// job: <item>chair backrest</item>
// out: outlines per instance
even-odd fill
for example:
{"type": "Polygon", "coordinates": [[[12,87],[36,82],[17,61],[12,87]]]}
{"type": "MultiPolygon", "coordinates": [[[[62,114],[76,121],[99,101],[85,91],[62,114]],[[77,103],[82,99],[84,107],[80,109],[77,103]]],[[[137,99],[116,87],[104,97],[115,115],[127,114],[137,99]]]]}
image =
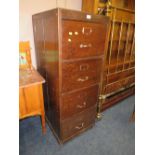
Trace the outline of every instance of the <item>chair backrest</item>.
{"type": "Polygon", "coordinates": [[[30,50],[31,50],[29,41],[25,41],[27,42],[19,42],[19,68],[22,69],[31,69],[32,68],[31,55],[30,50]]]}

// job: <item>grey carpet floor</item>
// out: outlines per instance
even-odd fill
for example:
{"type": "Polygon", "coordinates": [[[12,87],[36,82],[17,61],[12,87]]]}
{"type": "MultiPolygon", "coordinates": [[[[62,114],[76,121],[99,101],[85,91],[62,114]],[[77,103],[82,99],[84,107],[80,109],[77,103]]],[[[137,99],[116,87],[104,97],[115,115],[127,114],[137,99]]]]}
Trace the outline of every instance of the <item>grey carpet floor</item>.
{"type": "Polygon", "coordinates": [[[20,155],[135,155],[135,124],[130,122],[129,123],[129,118],[132,112],[134,107],[135,98],[136,97],[132,96],[128,98],[120,102],[120,103],[105,111],[102,120],[96,122],[94,127],[88,130],[77,137],[71,140],[63,145],[59,145],[53,134],[49,128],[47,124],[46,125],[47,130],[45,135],[42,135],[40,119],[38,116],[25,119],[20,121],[19,128],[19,151],[20,155]]]}

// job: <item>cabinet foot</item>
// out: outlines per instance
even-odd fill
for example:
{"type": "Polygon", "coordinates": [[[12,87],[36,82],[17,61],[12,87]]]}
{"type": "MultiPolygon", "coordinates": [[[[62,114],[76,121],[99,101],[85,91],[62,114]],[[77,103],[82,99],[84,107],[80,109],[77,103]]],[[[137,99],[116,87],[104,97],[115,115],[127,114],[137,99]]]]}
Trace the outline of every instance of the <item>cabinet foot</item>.
{"type": "Polygon", "coordinates": [[[97,117],[96,115],[97,119],[97,120],[101,120],[102,118],[102,114],[101,113],[97,113],[97,117]]]}

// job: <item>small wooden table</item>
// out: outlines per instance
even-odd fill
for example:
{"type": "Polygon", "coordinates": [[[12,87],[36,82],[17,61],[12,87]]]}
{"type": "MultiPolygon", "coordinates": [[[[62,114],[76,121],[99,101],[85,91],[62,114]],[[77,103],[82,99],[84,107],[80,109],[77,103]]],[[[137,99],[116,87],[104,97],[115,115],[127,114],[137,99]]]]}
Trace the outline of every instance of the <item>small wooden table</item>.
{"type": "Polygon", "coordinates": [[[41,75],[34,69],[20,69],[19,74],[19,119],[23,119],[30,116],[40,115],[41,116],[42,126],[42,130],[44,134],[45,132],[45,119],[44,104],[42,88],[42,85],[45,81],[41,75]]]}

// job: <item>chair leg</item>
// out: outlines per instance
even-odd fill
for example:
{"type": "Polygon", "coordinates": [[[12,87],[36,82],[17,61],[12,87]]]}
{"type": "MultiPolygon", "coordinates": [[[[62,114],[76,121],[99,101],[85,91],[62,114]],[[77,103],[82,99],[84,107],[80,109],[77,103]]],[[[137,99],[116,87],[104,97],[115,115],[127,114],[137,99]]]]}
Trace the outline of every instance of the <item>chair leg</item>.
{"type": "Polygon", "coordinates": [[[42,128],[42,133],[45,134],[46,133],[46,129],[45,116],[43,113],[41,116],[42,128]]]}

